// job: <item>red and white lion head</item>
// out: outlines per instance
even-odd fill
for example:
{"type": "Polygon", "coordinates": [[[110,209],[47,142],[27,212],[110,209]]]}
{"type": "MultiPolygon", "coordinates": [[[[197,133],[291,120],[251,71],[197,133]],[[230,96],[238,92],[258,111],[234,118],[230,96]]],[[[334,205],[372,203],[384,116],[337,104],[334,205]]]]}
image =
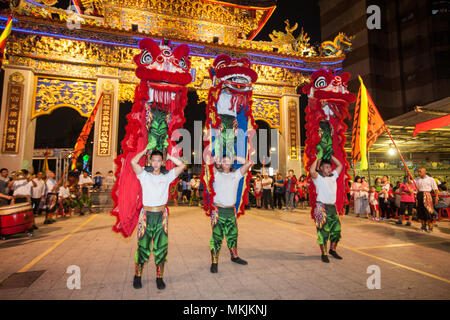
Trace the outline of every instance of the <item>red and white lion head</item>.
{"type": "Polygon", "coordinates": [[[350,78],[350,74],[347,72],[343,73],[340,75],[334,75],[331,71],[323,70],[324,69],[313,72],[310,83],[303,88],[303,93],[307,94],[309,98],[315,98],[320,100],[324,99],[327,100],[331,99],[336,100],[343,100],[342,102],[350,103],[355,101],[355,97],[354,94],[350,93],[347,88],[347,83],[350,78]]]}
{"type": "Polygon", "coordinates": [[[225,87],[229,88],[234,91],[243,92],[252,90],[252,84],[256,82],[258,77],[256,72],[252,69],[250,60],[246,58],[236,59],[232,59],[229,55],[221,54],[214,60],[212,68],[210,70],[210,77],[214,86],[221,83],[225,87]]]}
{"type": "Polygon", "coordinates": [[[137,64],[136,75],[139,79],[157,82],[162,82],[172,84],[185,86],[192,81],[192,77],[190,73],[190,69],[191,63],[189,59],[190,48],[185,44],[178,45],[173,51],[169,46],[170,42],[164,39],[163,44],[159,45],[156,42],[149,38],[144,38],[139,43],[139,48],[143,51],[134,57],[134,62],[137,64]]]}

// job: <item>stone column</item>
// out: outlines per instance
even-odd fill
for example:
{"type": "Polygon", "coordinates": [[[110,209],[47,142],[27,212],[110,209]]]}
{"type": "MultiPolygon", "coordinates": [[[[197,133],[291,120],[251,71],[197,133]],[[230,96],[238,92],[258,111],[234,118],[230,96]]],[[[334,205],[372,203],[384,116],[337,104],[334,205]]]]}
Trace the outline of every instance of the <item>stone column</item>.
{"type": "Polygon", "coordinates": [[[303,174],[302,161],[302,155],[300,149],[300,129],[299,106],[299,96],[292,94],[286,94],[281,97],[280,106],[282,121],[282,132],[280,136],[279,146],[280,152],[280,171],[287,174],[288,170],[293,169],[296,176],[298,177],[303,174]]]}
{"type": "Polygon", "coordinates": [[[0,167],[5,167],[9,169],[9,172],[25,169],[31,171],[35,137],[36,119],[31,120],[31,111],[34,104],[34,73],[31,68],[22,66],[4,65],[5,73],[3,85],[3,94],[1,103],[0,126],[0,131],[2,135],[0,154],[0,167]]]}
{"type": "Polygon", "coordinates": [[[119,77],[115,76],[99,75],[97,81],[97,88],[96,99],[98,99],[103,91],[103,97],[96,116],[93,146],[92,171],[93,175],[99,170],[105,178],[109,170],[115,170],[114,160],[117,155],[117,143],[119,104],[119,77]]]}

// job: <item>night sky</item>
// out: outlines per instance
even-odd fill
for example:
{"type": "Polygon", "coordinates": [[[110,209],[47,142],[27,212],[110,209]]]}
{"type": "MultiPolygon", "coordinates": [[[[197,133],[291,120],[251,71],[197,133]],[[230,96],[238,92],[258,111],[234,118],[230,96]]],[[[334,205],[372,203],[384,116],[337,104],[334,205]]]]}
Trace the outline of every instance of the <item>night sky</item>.
{"type": "MultiPolygon", "coordinates": [[[[297,2],[285,0],[278,0],[277,7],[267,23],[255,38],[254,40],[261,40],[270,41],[269,35],[274,30],[285,31],[285,20],[289,19],[291,27],[298,21],[299,27],[294,33],[295,36],[299,33],[302,26],[311,39],[310,43],[314,45],[320,43],[321,39],[320,34],[320,15],[318,3],[313,0],[297,2]]],[[[35,148],[73,147],[86,119],[79,115],[71,109],[67,108],[63,108],[54,112],[50,115],[42,116],[37,119],[37,127],[35,143],[35,148]],[[67,119],[74,119],[68,122],[67,119]]],[[[195,102],[197,97],[195,91],[190,91],[188,95],[188,105],[185,110],[186,124],[183,126],[192,133],[193,131],[194,120],[198,120],[205,121],[205,103],[199,105],[195,102]]],[[[120,152],[120,143],[124,136],[124,127],[126,123],[125,115],[130,112],[132,103],[123,103],[120,108],[119,115],[119,146],[117,151],[120,152]]],[[[304,111],[307,100],[303,97],[300,104],[300,114],[302,131],[301,135],[304,137],[303,123],[304,111]]],[[[69,2],[68,0],[59,1],[59,7],[66,8],[69,2]]],[[[87,145],[87,149],[92,149],[92,133],[87,145]]],[[[87,150],[89,154],[93,150],[87,150]]]]}

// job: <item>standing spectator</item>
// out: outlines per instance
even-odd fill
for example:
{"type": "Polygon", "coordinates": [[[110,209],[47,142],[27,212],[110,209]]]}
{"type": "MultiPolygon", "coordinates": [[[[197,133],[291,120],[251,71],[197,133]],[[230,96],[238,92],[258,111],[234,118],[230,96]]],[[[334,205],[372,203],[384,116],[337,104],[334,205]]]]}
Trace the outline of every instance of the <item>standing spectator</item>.
{"type": "Polygon", "coordinates": [[[8,186],[10,182],[10,180],[8,176],[8,169],[3,167],[0,171],[0,206],[3,206],[8,205],[11,200],[13,200],[13,197],[9,195],[9,190],[8,186]]]}
{"type": "Polygon", "coordinates": [[[96,172],[95,176],[94,177],[93,191],[100,191],[100,190],[102,186],[103,179],[104,179],[100,172],[96,172]]]}
{"type": "Polygon", "coordinates": [[[389,201],[389,197],[390,183],[388,178],[385,174],[382,178],[381,185],[381,189],[379,192],[379,202],[381,217],[385,220],[389,220],[390,218],[389,201]]]}
{"type": "Polygon", "coordinates": [[[370,188],[369,197],[369,203],[373,218],[372,216],[372,220],[375,221],[379,221],[380,215],[379,210],[378,197],[378,193],[376,192],[376,188],[377,187],[373,186],[370,188]]]}
{"type": "Polygon", "coordinates": [[[82,171],[82,175],[79,176],[79,179],[78,184],[81,188],[81,196],[78,202],[79,202],[80,210],[80,215],[84,215],[83,211],[83,207],[87,206],[92,214],[94,212],[92,208],[92,202],[91,202],[89,189],[93,184],[92,178],[88,176],[88,172],[86,171],[82,171]]]}
{"type": "Polygon", "coordinates": [[[177,201],[183,201],[183,180],[181,179],[179,179],[177,183],[177,201]]]}
{"type": "Polygon", "coordinates": [[[407,218],[408,216],[408,221],[405,226],[410,226],[412,218],[412,212],[416,202],[415,195],[417,190],[410,176],[408,174],[405,178],[405,183],[400,185],[396,191],[401,195],[400,201],[399,220],[395,223],[401,225],[402,223],[403,217],[405,214],[406,209],[408,209],[407,218]]]}
{"type": "Polygon", "coordinates": [[[273,211],[274,208],[272,198],[272,191],[271,193],[272,188],[272,184],[273,180],[265,172],[263,180],[262,178],[263,198],[263,205],[266,210],[270,206],[273,211]]]}
{"type": "Polygon", "coordinates": [[[187,203],[190,201],[188,200],[189,194],[188,187],[188,183],[183,179],[182,182],[182,204],[187,203]]]}
{"type": "Polygon", "coordinates": [[[375,180],[375,188],[377,193],[379,193],[381,191],[382,187],[382,182],[380,177],[377,177],[375,180]]]}
{"type": "Polygon", "coordinates": [[[113,188],[114,184],[116,180],[116,179],[112,170],[111,169],[108,173],[108,174],[105,179],[105,188],[107,191],[111,191],[113,188]]]}
{"type": "Polygon", "coordinates": [[[394,200],[392,204],[392,211],[395,217],[395,212],[399,212],[401,204],[401,199],[402,195],[401,195],[399,190],[402,182],[398,181],[393,189],[393,194],[394,200]]]}
{"type": "Polygon", "coordinates": [[[353,182],[351,190],[353,194],[354,200],[354,208],[356,216],[357,217],[359,217],[361,213],[362,214],[366,214],[367,218],[370,210],[368,199],[368,188],[365,183],[364,185],[361,177],[357,176],[356,178],[355,176],[355,181],[353,182]]]}
{"type": "Polygon", "coordinates": [[[43,179],[42,180],[43,174],[42,172],[37,172],[37,177],[32,180],[36,183],[36,187],[32,186],[31,196],[31,200],[33,209],[33,213],[36,217],[37,214],[41,215],[40,203],[45,194],[45,183],[43,179]]]}
{"type": "Polygon", "coordinates": [[[261,208],[262,206],[261,202],[262,198],[262,180],[260,175],[258,174],[255,180],[254,185],[255,194],[256,204],[257,208],[261,208]]]}
{"type": "Polygon", "coordinates": [[[288,175],[285,180],[284,184],[286,193],[286,209],[284,210],[288,211],[289,206],[290,207],[292,212],[294,209],[294,205],[296,189],[296,179],[294,175],[294,171],[292,170],[293,169],[289,170],[288,175]]]}
{"type": "Polygon", "coordinates": [[[281,210],[283,205],[283,200],[282,200],[284,196],[284,181],[282,176],[279,172],[276,177],[276,181],[274,183],[274,207],[279,207],[277,208],[281,210]]]}
{"type": "Polygon", "coordinates": [[[431,177],[427,175],[425,168],[419,168],[418,173],[419,177],[415,179],[416,184],[418,188],[417,199],[417,208],[418,218],[422,224],[421,230],[431,232],[433,231],[433,223],[431,214],[433,213],[434,209],[433,202],[431,194],[432,190],[435,194],[435,204],[439,203],[438,202],[438,189],[435,180],[431,177]],[[427,228],[427,223],[428,225],[428,231],[427,228]]]}
{"type": "Polygon", "coordinates": [[[450,207],[450,194],[445,183],[443,183],[438,187],[439,189],[439,194],[440,196],[438,202],[435,206],[435,216],[439,217],[438,216],[438,211],[441,209],[450,207]]]}
{"type": "Polygon", "coordinates": [[[194,175],[190,182],[191,188],[191,193],[190,204],[191,206],[193,202],[197,202],[195,203],[200,206],[200,199],[199,194],[200,180],[194,175]]]}
{"type": "Polygon", "coordinates": [[[305,203],[307,199],[306,195],[307,191],[306,177],[303,175],[302,175],[296,184],[298,199],[298,201],[300,205],[300,209],[305,209],[306,207],[305,203]]]}
{"type": "Polygon", "coordinates": [[[57,221],[53,217],[54,212],[56,211],[58,198],[58,185],[55,179],[55,175],[51,170],[46,172],[47,178],[45,184],[45,195],[46,211],[46,215],[45,219],[44,224],[51,224],[57,221]]]}
{"type": "Polygon", "coordinates": [[[352,198],[351,188],[352,182],[351,180],[348,180],[348,190],[349,190],[346,194],[347,200],[347,204],[345,206],[345,215],[348,215],[350,209],[350,205],[352,198]]]}

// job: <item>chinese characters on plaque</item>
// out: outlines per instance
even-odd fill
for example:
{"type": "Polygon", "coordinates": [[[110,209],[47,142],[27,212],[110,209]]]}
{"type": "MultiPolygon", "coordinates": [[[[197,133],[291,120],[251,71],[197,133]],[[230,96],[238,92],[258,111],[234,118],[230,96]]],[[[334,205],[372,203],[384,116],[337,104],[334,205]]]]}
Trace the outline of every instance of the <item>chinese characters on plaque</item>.
{"type": "Polygon", "coordinates": [[[289,134],[289,152],[290,160],[298,160],[298,147],[297,149],[298,144],[297,123],[297,104],[293,101],[289,101],[288,108],[288,118],[289,126],[288,130],[289,134]]]}
{"type": "Polygon", "coordinates": [[[112,114],[113,93],[103,92],[102,106],[100,116],[99,137],[98,150],[97,154],[100,156],[110,156],[111,152],[111,138],[112,114]]]}
{"type": "Polygon", "coordinates": [[[23,84],[16,82],[10,80],[8,84],[6,107],[5,122],[3,136],[3,141],[2,152],[7,153],[18,153],[20,128],[21,116],[22,102],[23,92],[23,84]]]}

